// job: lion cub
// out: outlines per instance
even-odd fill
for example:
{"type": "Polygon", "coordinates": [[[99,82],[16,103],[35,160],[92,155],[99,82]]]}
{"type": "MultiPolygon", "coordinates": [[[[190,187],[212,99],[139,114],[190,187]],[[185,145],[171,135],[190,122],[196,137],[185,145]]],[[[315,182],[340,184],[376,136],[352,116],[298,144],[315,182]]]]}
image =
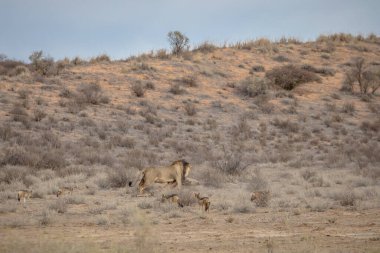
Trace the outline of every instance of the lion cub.
{"type": "Polygon", "coordinates": [[[194,196],[198,199],[198,203],[200,207],[204,207],[205,212],[206,211],[209,211],[209,209],[211,202],[210,202],[208,197],[200,197],[200,193],[194,193],[194,196]]]}
{"type": "Polygon", "coordinates": [[[270,196],[270,192],[268,191],[257,191],[252,193],[251,200],[253,203],[254,201],[256,205],[260,207],[264,207],[268,205],[268,203],[270,196]]]}
{"type": "Polygon", "coordinates": [[[179,196],[176,194],[172,194],[168,195],[162,194],[162,200],[161,198],[162,202],[170,201],[168,202],[173,203],[177,203],[179,207],[183,207],[183,205],[180,200],[179,196]]]}
{"type": "Polygon", "coordinates": [[[59,197],[60,195],[67,194],[72,194],[73,190],[73,187],[61,187],[63,188],[59,188],[59,190],[57,192],[56,196],[59,197]]]}
{"type": "Polygon", "coordinates": [[[32,195],[32,191],[30,190],[31,191],[27,190],[20,190],[18,193],[18,201],[20,202],[22,198],[24,203],[26,202],[26,199],[30,199],[31,195],[32,195]]]}

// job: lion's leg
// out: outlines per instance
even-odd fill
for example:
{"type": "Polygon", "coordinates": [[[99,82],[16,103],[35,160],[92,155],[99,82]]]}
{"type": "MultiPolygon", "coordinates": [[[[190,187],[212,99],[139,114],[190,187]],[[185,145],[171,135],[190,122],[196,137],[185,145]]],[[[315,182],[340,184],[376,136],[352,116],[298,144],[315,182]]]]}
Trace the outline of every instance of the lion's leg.
{"type": "Polygon", "coordinates": [[[182,177],[180,174],[178,177],[177,175],[176,181],[178,189],[181,189],[182,185],[182,177]]]}

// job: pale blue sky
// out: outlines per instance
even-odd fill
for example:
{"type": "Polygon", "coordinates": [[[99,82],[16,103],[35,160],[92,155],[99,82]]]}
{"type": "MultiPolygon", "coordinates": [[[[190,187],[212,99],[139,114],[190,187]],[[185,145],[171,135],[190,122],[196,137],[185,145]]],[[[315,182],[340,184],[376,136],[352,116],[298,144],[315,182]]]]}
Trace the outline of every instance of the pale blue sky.
{"type": "Polygon", "coordinates": [[[277,39],[283,36],[291,36],[304,40],[313,39],[322,33],[347,32],[355,34],[380,33],[380,0],[276,0],[150,0],[78,0],[0,0],[0,52],[11,58],[26,60],[32,51],[41,50],[56,59],[79,56],[86,58],[106,53],[116,60],[154,49],[169,48],[166,35],[169,31],[179,30],[189,36],[192,46],[206,40],[219,43],[264,37],[277,39]]]}

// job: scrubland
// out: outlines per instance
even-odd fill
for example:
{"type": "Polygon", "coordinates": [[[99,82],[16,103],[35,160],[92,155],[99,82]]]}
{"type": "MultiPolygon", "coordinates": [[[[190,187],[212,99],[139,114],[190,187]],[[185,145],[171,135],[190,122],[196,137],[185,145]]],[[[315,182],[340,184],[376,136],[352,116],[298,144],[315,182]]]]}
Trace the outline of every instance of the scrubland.
{"type": "Polygon", "coordinates": [[[380,88],[380,38],[373,35],[366,37],[335,33],[307,43],[285,38],[275,42],[263,39],[226,45],[216,45],[206,42],[180,54],[173,55],[164,49],[116,61],[103,54],[88,61],[82,58],[54,60],[34,52],[32,65],[6,59],[0,60],[0,226],[0,252],[206,252],[380,252],[380,88]],[[200,185],[184,185],[180,191],[169,186],[155,186],[150,189],[152,196],[138,198],[136,188],[142,169],[148,166],[165,166],[178,159],[185,159],[193,166],[189,176],[200,185]],[[185,204],[183,208],[161,201],[161,194],[177,192],[185,204]],[[211,207],[209,213],[199,209],[192,191],[210,197],[211,207]],[[270,197],[259,203],[249,201],[254,191],[270,191],[270,197]],[[33,190],[32,198],[24,204],[17,201],[17,192],[23,189],[33,190]],[[60,187],[74,187],[74,193],[57,198],[56,193],[60,187]]]}

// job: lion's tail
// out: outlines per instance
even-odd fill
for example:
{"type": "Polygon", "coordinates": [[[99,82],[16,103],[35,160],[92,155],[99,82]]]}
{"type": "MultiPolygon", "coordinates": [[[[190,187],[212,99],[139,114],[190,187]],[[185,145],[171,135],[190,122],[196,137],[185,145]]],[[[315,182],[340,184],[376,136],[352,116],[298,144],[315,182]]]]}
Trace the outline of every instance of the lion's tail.
{"type": "Polygon", "coordinates": [[[178,200],[178,206],[182,208],[183,207],[185,206],[180,202],[178,200]]]}
{"type": "Polygon", "coordinates": [[[19,203],[21,199],[20,197],[20,194],[18,194],[18,199],[19,203]]]}

